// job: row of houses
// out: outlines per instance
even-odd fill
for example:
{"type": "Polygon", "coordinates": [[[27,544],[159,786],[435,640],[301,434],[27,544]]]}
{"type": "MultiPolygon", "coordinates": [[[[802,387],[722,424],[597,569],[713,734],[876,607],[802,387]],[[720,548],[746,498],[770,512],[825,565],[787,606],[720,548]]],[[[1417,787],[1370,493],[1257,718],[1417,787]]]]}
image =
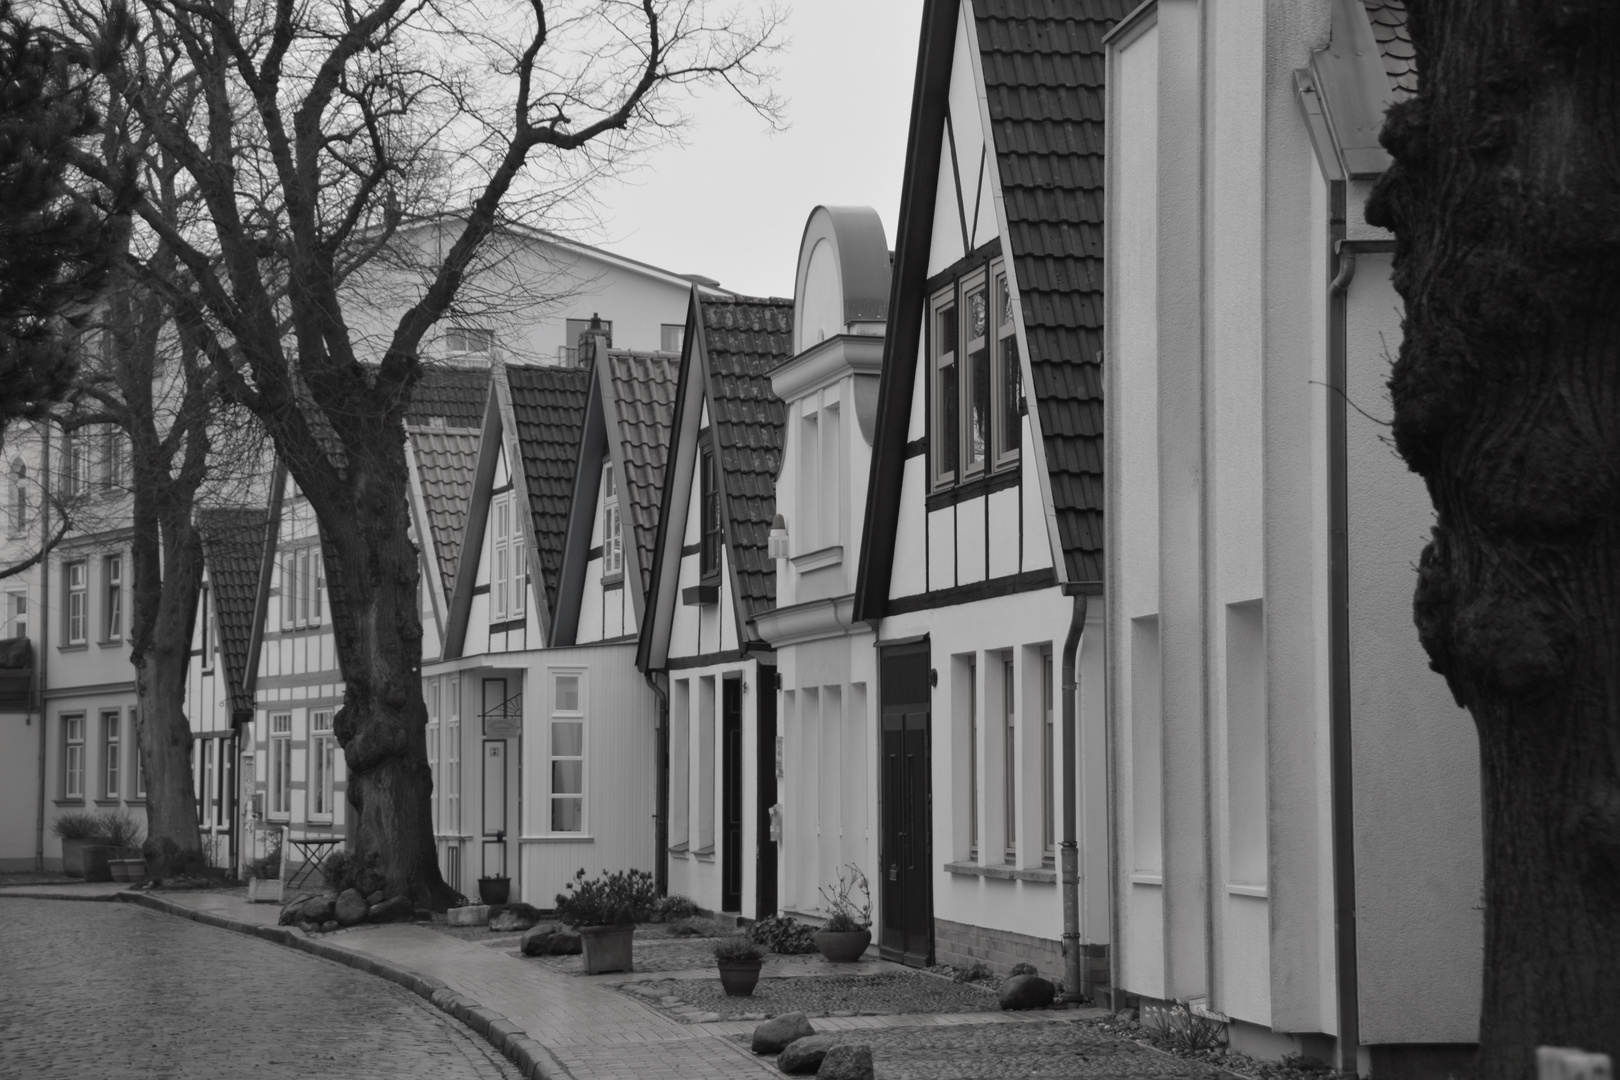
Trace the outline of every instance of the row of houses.
{"type": "MultiPolygon", "coordinates": [[[[1401,0],[1317,0],[1247,4],[1191,0],[927,0],[895,237],[869,208],[816,207],[807,217],[792,298],[755,298],[627,262],[612,272],[647,276],[636,319],[660,333],[613,334],[608,318],[572,323],[565,363],[537,365],[494,351],[430,369],[409,415],[412,520],[422,560],[423,680],[441,870],[460,892],[503,873],[523,899],[545,906],[574,871],[641,867],[717,915],[825,914],[821,890],[852,864],[872,883],[876,949],[908,965],[1030,962],[1095,1000],[1185,1003],[1252,1054],[1310,1054],[1365,1075],[1406,1078],[1466,1070],[1476,1036],[1481,945],[1479,792],[1473,727],[1428,668],[1410,619],[1411,572],[1432,520],[1424,492],[1384,439],[1385,375],[1401,331],[1388,236],[1365,225],[1359,208],[1389,160],[1376,141],[1384,109],[1416,86],[1401,0]]],[[[324,621],[318,535],[293,481],[281,477],[267,510],[217,514],[191,686],[202,816],[224,850],[252,817],[285,822],[299,835],[342,835],[344,766],[330,731],[343,686],[324,621]]]]}

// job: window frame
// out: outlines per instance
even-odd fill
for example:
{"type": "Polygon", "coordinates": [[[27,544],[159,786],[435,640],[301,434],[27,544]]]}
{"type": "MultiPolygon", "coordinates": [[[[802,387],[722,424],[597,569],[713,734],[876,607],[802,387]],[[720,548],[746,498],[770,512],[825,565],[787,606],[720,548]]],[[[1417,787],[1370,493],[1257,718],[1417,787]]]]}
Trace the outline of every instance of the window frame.
{"type": "Polygon", "coordinates": [[[124,636],[123,556],[120,552],[103,556],[103,582],[102,643],[122,642],[124,636]]]}
{"type": "Polygon", "coordinates": [[[680,354],[684,351],[684,344],[686,324],[684,322],[673,324],[660,324],[660,352],[680,354]],[[669,344],[671,337],[675,338],[673,346],[669,344]]]}
{"type": "Polygon", "coordinates": [[[603,464],[602,478],[603,502],[602,525],[603,535],[602,582],[611,584],[622,580],[624,571],[623,546],[623,522],[614,466],[610,459],[603,464]]]}
{"type": "Polygon", "coordinates": [[[200,587],[198,619],[200,624],[199,631],[200,666],[203,673],[211,673],[215,667],[212,639],[213,623],[211,609],[211,581],[205,579],[200,587]]]}
{"type": "Polygon", "coordinates": [[[83,557],[63,562],[64,590],[67,601],[63,622],[63,644],[70,647],[88,645],[88,559],[83,557]],[[77,571],[78,583],[73,582],[77,571]]]}
{"type": "Polygon", "coordinates": [[[462,836],[462,728],[460,712],[460,684],[458,675],[449,675],[445,680],[441,704],[444,726],[445,807],[444,824],[445,831],[452,835],[462,836]]]}
{"type": "Polygon", "coordinates": [[[1018,788],[1018,761],[1016,671],[1014,660],[1009,652],[1001,655],[1002,671],[1002,695],[1001,724],[1003,732],[1003,769],[1004,859],[1007,864],[1016,864],[1018,839],[1017,820],[1018,788]]]}
{"type": "Polygon", "coordinates": [[[423,691],[427,713],[426,744],[432,791],[430,802],[432,828],[435,835],[439,835],[440,827],[442,793],[440,771],[440,702],[441,680],[437,675],[424,680],[423,691]]]}
{"type": "Polygon", "coordinates": [[[121,489],[125,482],[125,460],[123,434],[122,428],[115,424],[106,424],[101,433],[101,470],[100,483],[103,490],[108,493],[121,489]]]}
{"type": "Polygon", "coordinates": [[[132,756],[131,770],[133,783],[131,799],[145,802],[146,797],[146,772],[140,746],[138,729],[139,723],[139,716],[137,707],[130,707],[128,714],[131,752],[132,756]]]}
{"type": "Polygon", "coordinates": [[[27,465],[18,459],[13,461],[11,468],[11,484],[8,508],[8,536],[14,538],[25,536],[31,516],[27,485],[27,465]]]}
{"type": "Polygon", "coordinates": [[[8,637],[28,637],[29,599],[27,588],[10,590],[5,591],[6,609],[4,615],[8,637]]]}
{"type": "Polygon", "coordinates": [[[720,576],[722,565],[722,551],[724,545],[719,475],[716,457],[712,445],[706,443],[700,445],[698,462],[700,505],[699,519],[700,537],[699,565],[700,579],[704,584],[717,583],[720,576]]]}
{"type": "Polygon", "coordinates": [[[516,489],[509,489],[492,497],[490,535],[491,564],[490,583],[490,622],[501,623],[526,618],[526,593],[528,581],[526,558],[526,541],[516,489]]]}
{"type": "Polygon", "coordinates": [[[310,821],[329,822],[335,818],[335,790],[336,742],[333,730],[333,709],[312,709],[308,715],[309,732],[308,745],[309,764],[306,794],[307,814],[310,821]]]}
{"type": "Polygon", "coordinates": [[[1043,694],[1043,741],[1042,745],[1043,803],[1043,863],[1050,865],[1055,863],[1057,844],[1057,822],[1056,803],[1058,784],[1056,775],[1057,753],[1055,714],[1057,699],[1055,682],[1056,674],[1053,651],[1048,645],[1041,650],[1043,694]]]}
{"type": "Polygon", "coordinates": [[[970,259],[970,264],[936,287],[926,305],[924,357],[927,375],[927,436],[929,493],[942,493],[1015,473],[1022,463],[1022,419],[1026,410],[1022,387],[1023,356],[1018,337],[1018,307],[1006,261],[998,254],[970,259]],[[983,289],[986,317],[982,345],[987,383],[979,387],[970,368],[978,338],[970,338],[971,296],[983,289]],[[972,461],[974,432],[973,403],[980,392],[984,394],[984,444],[982,458],[972,461]],[[945,326],[954,334],[955,350],[943,350],[945,326]],[[1016,404],[1008,401],[1008,387],[1015,379],[1020,390],[1016,404]],[[1000,302],[1003,285],[1006,290],[1005,310],[1000,302]],[[948,370],[954,377],[954,385],[945,377],[948,370]],[[1016,365],[1014,372],[1006,369],[1009,362],[1016,365]]]}
{"type": "Polygon", "coordinates": [[[495,345],[495,333],[493,329],[484,327],[450,326],[445,329],[444,336],[445,352],[447,356],[493,356],[495,345]]]}
{"type": "Polygon", "coordinates": [[[83,802],[85,798],[84,786],[86,765],[85,734],[86,713],[81,712],[59,714],[62,751],[60,782],[61,797],[63,801],[83,802]]]}
{"type": "Polygon", "coordinates": [[[122,713],[120,709],[101,710],[102,737],[101,741],[103,756],[101,775],[102,798],[117,799],[121,794],[121,727],[122,713]]]}
{"type": "Polygon", "coordinates": [[[990,328],[992,405],[990,414],[997,421],[992,430],[990,460],[994,469],[1002,470],[1017,464],[1022,454],[1022,421],[1026,411],[1022,378],[1022,359],[1017,336],[1017,318],[1010,277],[1003,262],[992,263],[990,295],[995,302],[995,315],[990,328]],[[1017,387],[1016,399],[1008,401],[1008,391],[1015,382],[1017,387]],[[1012,371],[1007,370],[1010,355],[1012,371]]]}
{"type": "Polygon", "coordinates": [[[549,834],[563,836],[589,836],[588,805],[589,782],[588,777],[589,746],[587,686],[586,669],[552,669],[550,707],[547,728],[547,821],[549,834]],[[578,726],[578,754],[558,754],[557,727],[565,724],[578,726]],[[557,764],[578,762],[578,791],[559,791],[557,783],[557,764]],[[559,800],[577,801],[577,829],[559,828],[557,809],[559,800]],[[561,696],[563,680],[574,680],[575,708],[563,708],[561,696]]]}
{"type": "Polygon", "coordinates": [[[289,820],[291,816],[292,752],[292,712],[269,713],[267,725],[269,745],[267,814],[268,819],[278,821],[289,820]]]}

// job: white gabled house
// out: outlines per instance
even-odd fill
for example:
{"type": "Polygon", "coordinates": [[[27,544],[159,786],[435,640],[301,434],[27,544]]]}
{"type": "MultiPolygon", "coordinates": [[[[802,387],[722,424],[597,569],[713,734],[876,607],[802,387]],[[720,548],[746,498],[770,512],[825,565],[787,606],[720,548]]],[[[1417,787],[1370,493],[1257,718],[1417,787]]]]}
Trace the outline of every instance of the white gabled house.
{"type": "Polygon", "coordinates": [[[770,828],[770,808],[775,805],[776,677],[773,654],[754,622],[775,604],[775,571],[767,550],[783,443],[784,406],[771,390],[768,371],[791,354],[793,305],[789,300],[713,296],[692,290],[649,585],[648,610],[641,624],[636,663],[667,686],[668,711],[663,852],[669,892],[688,895],[706,910],[755,919],[778,910],[777,855],[770,828]]]}
{"type": "Polygon", "coordinates": [[[877,938],[884,956],[912,963],[985,961],[999,971],[1026,960],[1074,993],[1096,997],[1108,985],[1110,944],[1103,645],[1101,295],[1102,35],[1127,6],[1122,2],[1064,0],[1033,10],[996,0],[932,0],[925,6],[853,616],[877,628],[877,938]],[[1066,695],[1065,662],[1073,657],[1079,688],[1066,695]],[[1065,890],[1072,890],[1073,923],[1065,923],[1065,890]],[[1065,804],[1074,806],[1074,833],[1065,828],[1065,804]],[[1065,876],[1065,842],[1075,863],[1065,876]]]}

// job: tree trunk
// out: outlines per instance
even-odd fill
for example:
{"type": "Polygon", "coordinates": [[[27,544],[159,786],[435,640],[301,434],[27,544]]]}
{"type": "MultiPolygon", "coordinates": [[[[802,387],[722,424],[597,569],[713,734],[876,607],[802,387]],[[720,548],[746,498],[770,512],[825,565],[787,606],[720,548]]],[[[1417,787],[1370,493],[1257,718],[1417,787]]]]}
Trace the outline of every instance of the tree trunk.
{"type": "Polygon", "coordinates": [[[156,880],[203,872],[206,864],[200,840],[191,751],[193,741],[184,707],[190,640],[176,648],[170,643],[152,646],[135,669],[138,711],[137,736],[146,771],[147,795],[147,836],[143,846],[149,877],[156,880]]]}
{"type": "Polygon", "coordinates": [[[1427,482],[1438,520],[1420,567],[1414,615],[1431,662],[1475,719],[1480,741],[1485,825],[1485,950],[1480,1071],[1485,1078],[1531,1077],[1536,1045],[1563,1045],[1620,1055],[1620,628],[1620,213],[1620,12],[1609,2],[1439,1],[1410,7],[1421,93],[1391,110],[1383,137],[1396,162],[1375,191],[1366,218],[1396,234],[1395,284],[1407,304],[1404,340],[1391,379],[1397,450],[1427,482]]]}

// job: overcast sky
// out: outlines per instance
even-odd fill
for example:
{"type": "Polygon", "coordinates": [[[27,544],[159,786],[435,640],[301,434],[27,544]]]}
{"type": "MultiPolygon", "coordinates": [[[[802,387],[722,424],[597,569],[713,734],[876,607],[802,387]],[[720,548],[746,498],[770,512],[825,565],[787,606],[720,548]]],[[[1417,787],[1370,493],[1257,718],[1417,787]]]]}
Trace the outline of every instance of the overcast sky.
{"type": "Polygon", "coordinates": [[[592,240],[617,253],[681,273],[702,273],[741,293],[792,297],[799,242],[806,218],[815,205],[869,205],[878,210],[893,248],[923,0],[797,0],[787,23],[791,44],[776,57],[779,91],[787,100],[788,130],[772,135],[755,113],[714,90],[693,104],[684,146],[667,146],[650,157],[644,169],[598,193],[605,230],[592,240]]]}

